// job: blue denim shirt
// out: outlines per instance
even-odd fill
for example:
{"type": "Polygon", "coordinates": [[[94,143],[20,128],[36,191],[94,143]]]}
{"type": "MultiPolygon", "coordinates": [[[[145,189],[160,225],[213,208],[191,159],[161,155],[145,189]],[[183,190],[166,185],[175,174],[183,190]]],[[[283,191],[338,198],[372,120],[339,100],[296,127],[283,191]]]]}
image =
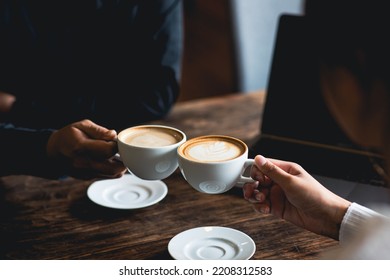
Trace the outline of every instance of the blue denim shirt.
{"type": "MultiPolygon", "coordinates": [[[[9,165],[12,160],[4,150],[12,149],[15,156],[19,153],[15,143],[22,141],[29,141],[28,147],[45,147],[49,131],[86,118],[108,128],[119,130],[129,126],[164,117],[168,113],[178,96],[182,50],[182,4],[180,0],[93,0],[85,1],[73,0],[61,1],[45,0],[21,1],[3,0],[0,5],[0,90],[16,95],[16,101],[10,113],[0,117],[0,169],[0,174],[27,172],[29,168],[17,169],[20,161],[9,165]],[[21,131],[26,134],[21,140],[21,131]],[[46,137],[37,137],[39,133],[46,137]]],[[[23,165],[31,164],[34,170],[39,163],[33,158],[26,159],[26,155],[20,155],[26,161],[23,165]]]]}

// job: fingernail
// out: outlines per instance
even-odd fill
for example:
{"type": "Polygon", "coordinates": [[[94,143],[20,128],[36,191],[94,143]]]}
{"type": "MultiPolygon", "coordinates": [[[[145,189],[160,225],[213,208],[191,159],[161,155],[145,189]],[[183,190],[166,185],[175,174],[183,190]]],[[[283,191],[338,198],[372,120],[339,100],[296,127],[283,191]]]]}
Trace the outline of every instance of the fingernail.
{"type": "Polygon", "coordinates": [[[263,201],[263,194],[261,193],[259,193],[255,195],[255,199],[259,201],[263,201]]]}
{"type": "Polygon", "coordinates": [[[110,130],[109,134],[110,133],[116,135],[117,135],[117,134],[116,130],[110,130]]]}
{"type": "Polygon", "coordinates": [[[267,206],[263,206],[265,207],[262,207],[259,209],[261,213],[265,214],[269,214],[270,210],[271,209],[267,206]]]}
{"type": "Polygon", "coordinates": [[[257,163],[259,166],[263,166],[266,162],[267,161],[266,158],[260,155],[258,155],[257,157],[256,155],[257,163]]]}
{"type": "Polygon", "coordinates": [[[116,130],[109,130],[107,133],[107,137],[108,135],[111,139],[112,137],[111,141],[117,142],[117,134],[116,130]]]}

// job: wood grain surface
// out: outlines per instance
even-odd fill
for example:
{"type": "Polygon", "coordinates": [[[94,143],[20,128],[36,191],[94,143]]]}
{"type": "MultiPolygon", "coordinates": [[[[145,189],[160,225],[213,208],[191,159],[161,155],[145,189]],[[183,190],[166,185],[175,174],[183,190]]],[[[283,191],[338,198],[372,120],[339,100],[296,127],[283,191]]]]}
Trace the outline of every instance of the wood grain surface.
{"type": "MultiPolygon", "coordinates": [[[[164,181],[168,187],[168,194],[162,201],[149,207],[135,210],[117,210],[99,206],[90,201],[86,194],[89,185],[98,179],[85,181],[72,178],[60,180],[51,180],[28,176],[10,176],[0,178],[0,259],[124,259],[135,260],[172,259],[167,249],[168,243],[172,237],[185,230],[202,226],[222,226],[234,228],[251,236],[256,245],[256,251],[252,259],[317,259],[323,251],[337,244],[334,240],[314,234],[270,215],[256,213],[248,202],[243,199],[241,188],[235,188],[224,194],[210,195],[197,192],[186,182],[178,170],[164,181]]],[[[242,95],[236,94],[193,101],[180,102],[175,106],[167,118],[154,123],[174,126],[184,131],[189,138],[209,134],[223,134],[237,137],[249,143],[258,136],[261,116],[264,100],[264,91],[242,95]]]]}

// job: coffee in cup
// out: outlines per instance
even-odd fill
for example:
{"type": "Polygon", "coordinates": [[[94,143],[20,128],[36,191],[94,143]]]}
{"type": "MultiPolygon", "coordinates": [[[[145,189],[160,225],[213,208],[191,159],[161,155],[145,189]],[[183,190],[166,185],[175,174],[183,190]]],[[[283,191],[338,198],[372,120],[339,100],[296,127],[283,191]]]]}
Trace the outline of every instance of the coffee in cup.
{"type": "Polygon", "coordinates": [[[242,141],[233,137],[221,135],[209,135],[194,138],[187,141],[180,145],[178,149],[178,153],[179,167],[183,176],[192,187],[201,192],[213,194],[222,193],[230,190],[233,186],[247,182],[253,182],[252,178],[243,176],[244,171],[254,163],[253,159],[248,159],[248,146],[242,141]]]}
{"type": "Polygon", "coordinates": [[[150,180],[158,180],[165,179],[175,171],[178,166],[177,155],[176,151],[179,145],[186,141],[186,135],[181,131],[175,128],[161,125],[141,125],[128,128],[122,131],[118,135],[118,148],[121,159],[130,172],[141,179],[150,180]]]}
{"type": "Polygon", "coordinates": [[[182,135],[178,134],[177,131],[173,130],[169,128],[158,126],[140,126],[129,129],[123,138],[123,142],[129,145],[141,147],[161,147],[166,146],[173,145],[179,142],[183,139],[182,135]]]}

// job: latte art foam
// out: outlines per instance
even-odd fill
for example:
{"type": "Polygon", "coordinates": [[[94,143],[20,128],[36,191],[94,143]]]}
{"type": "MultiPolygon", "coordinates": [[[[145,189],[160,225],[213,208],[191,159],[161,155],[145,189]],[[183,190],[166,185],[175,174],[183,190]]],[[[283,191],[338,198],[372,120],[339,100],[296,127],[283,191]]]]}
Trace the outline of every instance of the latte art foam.
{"type": "Polygon", "coordinates": [[[136,129],[131,133],[125,137],[124,142],[131,145],[135,146],[144,147],[159,147],[171,145],[179,142],[177,138],[169,131],[164,129],[152,128],[145,128],[143,129],[136,129]]]}
{"type": "Polygon", "coordinates": [[[213,139],[209,139],[211,140],[206,140],[193,143],[193,144],[188,146],[185,152],[186,156],[195,160],[205,162],[217,162],[224,161],[236,158],[242,154],[242,148],[228,141],[219,140],[213,139]]]}

